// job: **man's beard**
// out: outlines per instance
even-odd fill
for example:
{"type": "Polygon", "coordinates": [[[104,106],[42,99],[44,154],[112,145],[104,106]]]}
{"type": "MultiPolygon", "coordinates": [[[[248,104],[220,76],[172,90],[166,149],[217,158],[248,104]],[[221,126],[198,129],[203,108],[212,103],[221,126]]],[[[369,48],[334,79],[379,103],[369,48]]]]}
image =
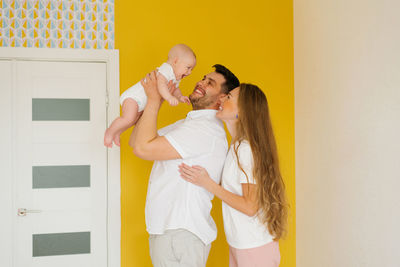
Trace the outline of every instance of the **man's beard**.
{"type": "Polygon", "coordinates": [[[208,96],[206,95],[201,97],[197,97],[193,96],[193,92],[189,97],[190,100],[192,105],[194,111],[195,110],[204,109],[211,106],[215,103],[216,103],[217,97],[213,96],[208,96]]]}

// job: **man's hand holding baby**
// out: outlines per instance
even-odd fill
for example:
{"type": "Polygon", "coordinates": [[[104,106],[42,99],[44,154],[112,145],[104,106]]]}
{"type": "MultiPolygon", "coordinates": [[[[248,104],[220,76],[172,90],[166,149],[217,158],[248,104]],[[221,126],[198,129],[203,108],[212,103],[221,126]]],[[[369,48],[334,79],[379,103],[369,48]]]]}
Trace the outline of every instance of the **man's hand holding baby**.
{"type": "MultiPolygon", "coordinates": [[[[160,104],[162,103],[163,99],[160,93],[159,92],[157,85],[157,71],[152,71],[151,73],[147,74],[145,78],[141,80],[141,83],[143,87],[148,98],[148,102],[152,101],[156,101],[160,104]]],[[[169,80],[168,85],[168,89],[172,95],[177,88],[174,82],[169,80]]]]}

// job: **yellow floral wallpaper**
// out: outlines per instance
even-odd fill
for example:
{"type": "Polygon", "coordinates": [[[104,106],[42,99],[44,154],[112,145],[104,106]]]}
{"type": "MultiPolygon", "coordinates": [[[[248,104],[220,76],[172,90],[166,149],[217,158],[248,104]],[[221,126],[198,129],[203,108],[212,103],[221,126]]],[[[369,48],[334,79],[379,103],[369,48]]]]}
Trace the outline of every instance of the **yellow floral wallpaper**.
{"type": "Polygon", "coordinates": [[[0,47],[27,47],[50,48],[75,48],[98,49],[114,49],[114,0],[71,0],[67,1],[63,0],[0,0],[0,47]]]}

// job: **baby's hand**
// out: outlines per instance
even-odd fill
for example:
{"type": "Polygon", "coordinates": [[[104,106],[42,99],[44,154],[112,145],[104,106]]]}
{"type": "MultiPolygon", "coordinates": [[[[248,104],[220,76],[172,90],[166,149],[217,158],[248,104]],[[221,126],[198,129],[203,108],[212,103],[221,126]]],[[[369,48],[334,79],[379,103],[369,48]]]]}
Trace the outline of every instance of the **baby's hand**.
{"type": "Polygon", "coordinates": [[[172,106],[174,106],[178,105],[179,101],[176,97],[171,97],[167,99],[166,99],[168,103],[172,106]]]}
{"type": "Polygon", "coordinates": [[[180,102],[190,104],[191,103],[189,98],[187,96],[183,96],[183,94],[179,99],[180,102]]]}

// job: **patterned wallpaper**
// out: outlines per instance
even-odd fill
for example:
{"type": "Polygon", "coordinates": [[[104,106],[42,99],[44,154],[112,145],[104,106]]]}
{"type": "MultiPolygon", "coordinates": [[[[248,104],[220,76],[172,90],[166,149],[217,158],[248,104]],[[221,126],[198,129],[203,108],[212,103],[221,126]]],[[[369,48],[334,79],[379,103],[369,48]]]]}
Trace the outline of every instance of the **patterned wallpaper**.
{"type": "Polygon", "coordinates": [[[4,0],[0,0],[0,46],[7,47],[72,48],[101,49],[114,49],[114,0],[4,0]]]}

